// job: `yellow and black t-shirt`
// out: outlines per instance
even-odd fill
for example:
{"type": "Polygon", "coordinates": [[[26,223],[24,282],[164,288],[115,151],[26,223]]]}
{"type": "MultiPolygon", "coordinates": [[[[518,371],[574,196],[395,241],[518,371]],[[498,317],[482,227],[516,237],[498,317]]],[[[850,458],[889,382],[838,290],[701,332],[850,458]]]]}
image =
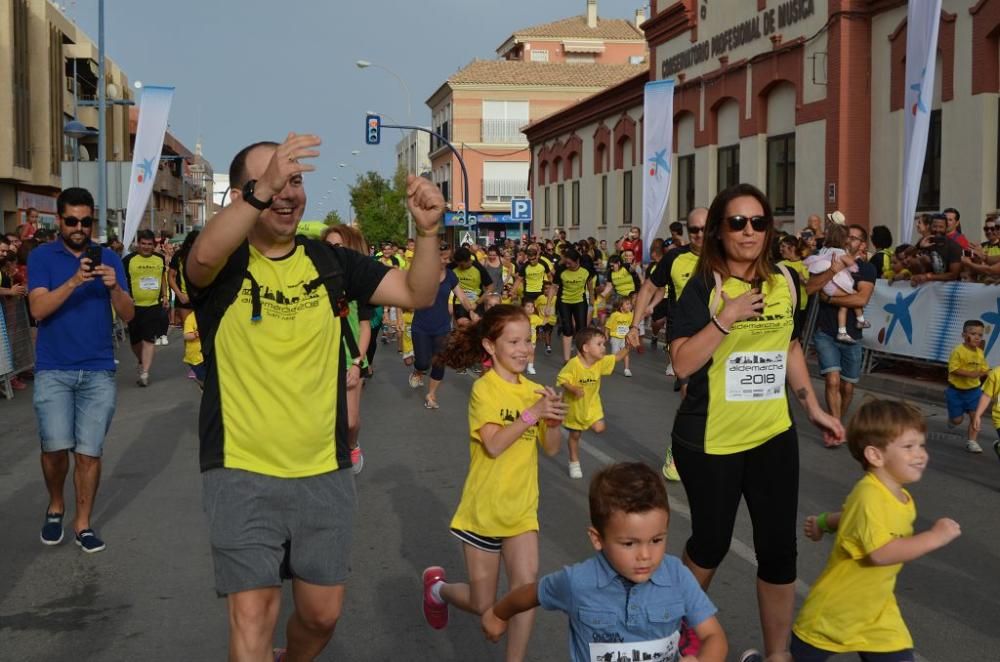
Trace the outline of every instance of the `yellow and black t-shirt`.
{"type": "Polygon", "coordinates": [[[461,287],[469,298],[471,302],[475,303],[486,290],[487,287],[493,284],[493,280],[483,266],[477,261],[473,261],[469,268],[463,269],[459,268],[454,263],[448,266],[454,273],[458,279],[461,287]]]}
{"type": "MultiPolygon", "coordinates": [[[[336,320],[325,285],[306,292],[305,285],[318,277],[318,271],[300,243],[284,258],[267,258],[250,245],[248,264],[245,245],[232,256],[210,287],[196,293],[195,305],[203,340],[207,330],[215,331],[211,351],[205,354],[207,374],[200,415],[201,471],[224,467],[284,478],[307,477],[351,466],[346,431],[345,372],[342,365],[341,320],[336,320]],[[257,284],[261,308],[260,320],[253,320],[253,283],[257,284]],[[240,283],[234,302],[222,301],[235,283],[240,283]]],[[[350,301],[367,302],[389,268],[359,253],[339,247],[329,247],[341,266],[345,296],[350,301]]]]}
{"type": "Polygon", "coordinates": [[[540,259],[536,265],[526,261],[519,269],[519,273],[524,281],[524,290],[525,294],[530,295],[540,294],[543,290],[545,282],[551,272],[547,264],[540,259]]]}
{"type": "Polygon", "coordinates": [[[163,288],[163,282],[166,265],[164,257],[160,254],[154,253],[147,258],[137,253],[132,253],[123,259],[123,265],[128,281],[129,290],[132,294],[135,305],[139,307],[147,307],[160,305],[163,288]]]}
{"type": "Polygon", "coordinates": [[[616,270],[609,268],[608,279],[612,284],[615,292],[618,296],[629,296],[638,290],[640,286],[639,276],[628,267],[622,266],[616,270]]]}
{"type": "MultiPolygon", "coordinates": [[[[777,271],[762,286],[765,307],[761,316],[734,324],[705,366],[691,375],[686,396],[678,409],[672,433],[673,442],[694,450],[719,455],[742,452],[759,446],[792,426],[785,388],[788,349],[791,341],[799,337],[801,317],[800,310],[793,310],[793,301],[788,281],[777,271]]],[[[696,273],[687,284],[675,308],[670,340],[691,337],[710,324],[712,311],[721,312],[724,306],[713,293],[714,282],[709,283],[702,274],[696,273]]],[[[723,284],[723,291],[731,298],[739,297],[751,289],[751,283],[730,277],[723,284]]],[[[791,270],[790,275],[795,289],[800,285],[797,274],[791,270]]]]}
{"type": "Polygon", "coordinates": [[[654,270],[650,272],[649,277],[657,287],[666,287],[666,294],[670,303],[676,303],[690,278],[696,272],[699,256],[693,252],[689,246],[668,251],[661,259],[654,270]]]}
{"type": "Polygon", "coordinates": [[[175,271],[177,283],[180,291],[186,295],[188,295],[187,283],[183,266],[183,259],[179,254],[175,254],[171,259],[169,266],[170,269],[175,271]]]}
{"type": "Polygon", "coordinates": [[[566,304],[576,304],[584,302],[588,284],[595,274],[583,265],[574,270],[561,266],[556,269],[555,282],[559,287],[559,302],[566,304]]]}

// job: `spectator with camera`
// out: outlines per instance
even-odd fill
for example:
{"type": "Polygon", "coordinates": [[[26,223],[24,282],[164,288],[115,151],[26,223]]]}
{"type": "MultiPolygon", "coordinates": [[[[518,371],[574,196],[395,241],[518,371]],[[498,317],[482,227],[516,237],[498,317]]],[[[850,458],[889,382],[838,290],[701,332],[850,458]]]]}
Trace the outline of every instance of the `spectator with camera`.
{"type": "Polygon", "coordinates": [[[930,227],[930,234],[922,238],[914,247],[915,259],[910,260],[911,284],[915,286],[931,281],[951,281],[959,279],[962,268],[963,249],[957,242],[947,236],[948,230],[948,221],[945,213],[937,213],[932,216],[930,227]]]}

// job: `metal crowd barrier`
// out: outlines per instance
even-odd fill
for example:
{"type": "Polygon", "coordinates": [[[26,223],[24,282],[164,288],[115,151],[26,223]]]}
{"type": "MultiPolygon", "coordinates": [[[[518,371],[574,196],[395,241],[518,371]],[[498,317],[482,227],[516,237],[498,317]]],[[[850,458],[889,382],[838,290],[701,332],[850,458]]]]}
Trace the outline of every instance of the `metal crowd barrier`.
{"type": "Polygon", "coordinates": [[[5,398],[10,399],[14,396],[10,381],[13,377],[24,371],[33,369],[35,362],[34,345],[28,312],[27,299],[24,297],[0,296],[0,345],[0,390],[5,398]]]}

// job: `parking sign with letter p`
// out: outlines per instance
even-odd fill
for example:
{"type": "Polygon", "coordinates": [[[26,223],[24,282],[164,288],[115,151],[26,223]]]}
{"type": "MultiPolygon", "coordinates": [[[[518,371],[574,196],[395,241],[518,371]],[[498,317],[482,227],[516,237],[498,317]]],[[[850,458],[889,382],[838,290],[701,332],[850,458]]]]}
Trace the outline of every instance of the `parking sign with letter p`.
{"type": "Polygon", "coordinates": [[[511,220],[519,222],[530,222],[532,219],[532,200],[528,198],[516,198],[511,200],[511,220]]]}

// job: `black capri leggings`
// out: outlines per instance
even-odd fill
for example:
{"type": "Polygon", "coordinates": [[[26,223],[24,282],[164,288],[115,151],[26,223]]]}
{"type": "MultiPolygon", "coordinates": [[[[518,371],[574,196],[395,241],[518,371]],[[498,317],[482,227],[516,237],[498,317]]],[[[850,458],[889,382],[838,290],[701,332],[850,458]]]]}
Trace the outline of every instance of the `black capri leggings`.
{"type": "Polygon", "coordinates": [[[796,544],[799,465],[797,433],[793,427],[753,449],[728,455],[713,455],[690,449],[674,438],[673,455],[688,498],[691,512],[692,534],[686,545],[687,556],[697,565],[706,569],[717,569],[728,552],[741,496],[746,501],[753,528],[753,541],[758,564],[757,578],[771,584],[788,584],[795,581],[797,552],[796,544]]]}
{"type": "Polygon", "coordinates": [[[448,334],[433,335],[427,334],[411,329],[414,354],[414,369],[420,372],[427,372],[429,368],[431,379],[438,381],[444,380],[445,366],[433,358],[436,354],[444,350],[448,336],[448,334]]]}
{"type": "Polygon", "coordinates": [[[578,332],[586,328],[588,307],[586,301],[573,304],[565,303],[560,301],[558,305],[558,310],[561,332],[564,337],[572,337],[578,332]]]}

